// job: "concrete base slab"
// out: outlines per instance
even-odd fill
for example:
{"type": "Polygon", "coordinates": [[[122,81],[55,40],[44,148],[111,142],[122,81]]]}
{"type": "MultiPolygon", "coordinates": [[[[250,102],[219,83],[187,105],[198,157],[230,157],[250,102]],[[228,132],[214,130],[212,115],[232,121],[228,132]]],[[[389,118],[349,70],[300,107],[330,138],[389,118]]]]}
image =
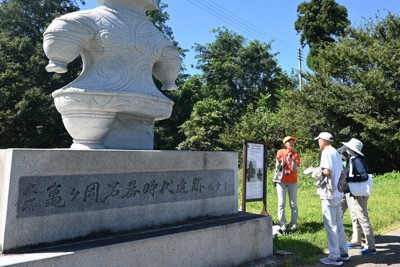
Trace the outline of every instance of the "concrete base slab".
{"type": "Polygon", "coordinates": [[[22,254],[12,254],[0,256],[0,266],[28,266],[32,267],[61,266],[109,267],[114,266],[144,266],[183,267],[189,266],[194,267],[200,266],[227,267],[237,266],[256,259],[271,256],[273,252],[272,241],[272,218],[246,213],[240,213],[235,215],[216,218],[188,224],[178,224],[167,227],[150,229],[146,231],[134,232],[111,236],[101,239],[81,241],[76,243],[72,242],[51,247],[35,249],[22,254]]]}
{"type": "Polygon", "coordinates": [[[0,251],[6,254],[27,246],[50,243],[101,233],[113,233],[182,222],[196,218],[226,216],[236,214],[238,205],[237,186],[237,153],[229,152],[152,151],[114,150],[10,149],[0,150],[0,251]]]}

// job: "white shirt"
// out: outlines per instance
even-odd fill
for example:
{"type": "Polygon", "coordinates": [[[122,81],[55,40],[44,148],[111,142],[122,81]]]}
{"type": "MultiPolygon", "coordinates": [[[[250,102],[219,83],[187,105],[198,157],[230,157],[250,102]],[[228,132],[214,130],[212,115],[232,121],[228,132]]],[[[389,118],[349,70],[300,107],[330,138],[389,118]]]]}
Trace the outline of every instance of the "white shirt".
{"type": "Polygon", "coordinates": [[[322,150],[321,157],[320,167],[325,169],[329,169],[331,173],[331,176],[332,182],[335,186],[336,187],[333,193],[333,198],[343,197],[343,193],[339,192],[337,188],[338,183],[341,175],[342,169],[343,171],[342,159],[340,155],[336,149],[330,146],[329,146],[322,150]]]}

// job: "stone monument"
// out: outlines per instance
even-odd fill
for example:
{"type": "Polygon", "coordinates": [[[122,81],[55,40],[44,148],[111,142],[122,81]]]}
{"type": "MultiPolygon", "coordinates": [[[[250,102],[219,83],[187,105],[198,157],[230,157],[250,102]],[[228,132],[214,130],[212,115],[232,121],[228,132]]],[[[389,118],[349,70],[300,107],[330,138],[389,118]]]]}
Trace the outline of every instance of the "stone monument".
{"type": "Polygon", "coordinates": [[[56,108],[60,112],[66,129],[73,138],[72,149],[0,149],[0,266],[141,266],[205,266],[234,266],[272,254],[272,218],[238,212],[238,158],[236,152],[153,151],[153,122],[170,117],[173,103],[158,90],[153,81],[153,76],[162,82],[162,90],[175,89],[175,81],[180,69],[181,60],[177,48],[147,20],[145,12],[158,6],[157,0],[98,0],[101,6],[91,10],[74,12],[55,19],[44,33],[44,50],[50,60],[46,70],[61,73],[66,72],[68,63],[81,54],[84,69],[77,79],[53,93],[56,108]]]}

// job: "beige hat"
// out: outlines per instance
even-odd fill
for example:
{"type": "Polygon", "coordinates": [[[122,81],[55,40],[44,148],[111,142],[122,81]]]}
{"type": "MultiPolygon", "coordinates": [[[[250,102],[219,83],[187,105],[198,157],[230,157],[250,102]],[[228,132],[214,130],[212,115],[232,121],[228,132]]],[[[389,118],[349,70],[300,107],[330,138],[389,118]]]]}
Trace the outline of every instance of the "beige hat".
{"type": "Polygon", "coordinates": [[[295,141],[298,139],[290,136],[286,136],[283,140],[284,145],[286,142],[291,140],[295,141]]]}
{"type": "Polygon", "coordinates": [[[327,141],[333,142],[333,137],[330,133],[326,132],[322,132],[317,136],[319,137],[314,138],[314,140],[323,139],[327,141]]]}
{"type": "Polygon", "coordinates": [[[363,147],[363,143],[359,140],[355,138],[353,138],[348,142],[342,142],[345,146],[358,154],[364,156],[364,155],[361,151],[363,147]]]}

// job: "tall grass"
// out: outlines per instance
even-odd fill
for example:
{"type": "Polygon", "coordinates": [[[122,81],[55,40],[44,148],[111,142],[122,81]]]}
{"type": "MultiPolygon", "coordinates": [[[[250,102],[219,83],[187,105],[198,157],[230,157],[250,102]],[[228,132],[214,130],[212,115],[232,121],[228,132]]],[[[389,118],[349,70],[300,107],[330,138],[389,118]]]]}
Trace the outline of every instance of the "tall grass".
{"type": "MultiPolygon", "coordinates": [[[[307,265],[315,263],[320,255],[327,249],[327,239],[326,232],[323,225],[320,198],[316,195],[316,191],[312,179],[302,174],[302,167],[299,177],[298,203],[299,215],[299,227],[297,231],[274,237],[273,242],[274,250],[285,250],[293,253],[297,256],[289,262],[284,263],[288,266],[307,265]]],[[[373,184],[373,191],[368,203],[368,209],[371,222],[374,230],[374,234],[378,235],[394,229],[400,226],[400,172],[386,173],[388,174],[374,176],[373,184]]],[[[272,182],[272,171],[267,176],[267,210],[275,222],[277,211],[277,194],[272,182]]],[[[262,209],[262,202],[247,202],[245,211],[253,213],[260,213],[262,209]]],[[[347,211],[344,217],[345,231],[349,241],[352,232],[350,215],[347,211]]],[[[308,162],[303,161],[303,166],[316,165],[314,159],[308,159],[308,162]]],[[[286,217],[290,221],[290,208],[287,200],[286,217]]],[[[241,181],[239,181],[239,193],[241,196],[241,181]]]]}

